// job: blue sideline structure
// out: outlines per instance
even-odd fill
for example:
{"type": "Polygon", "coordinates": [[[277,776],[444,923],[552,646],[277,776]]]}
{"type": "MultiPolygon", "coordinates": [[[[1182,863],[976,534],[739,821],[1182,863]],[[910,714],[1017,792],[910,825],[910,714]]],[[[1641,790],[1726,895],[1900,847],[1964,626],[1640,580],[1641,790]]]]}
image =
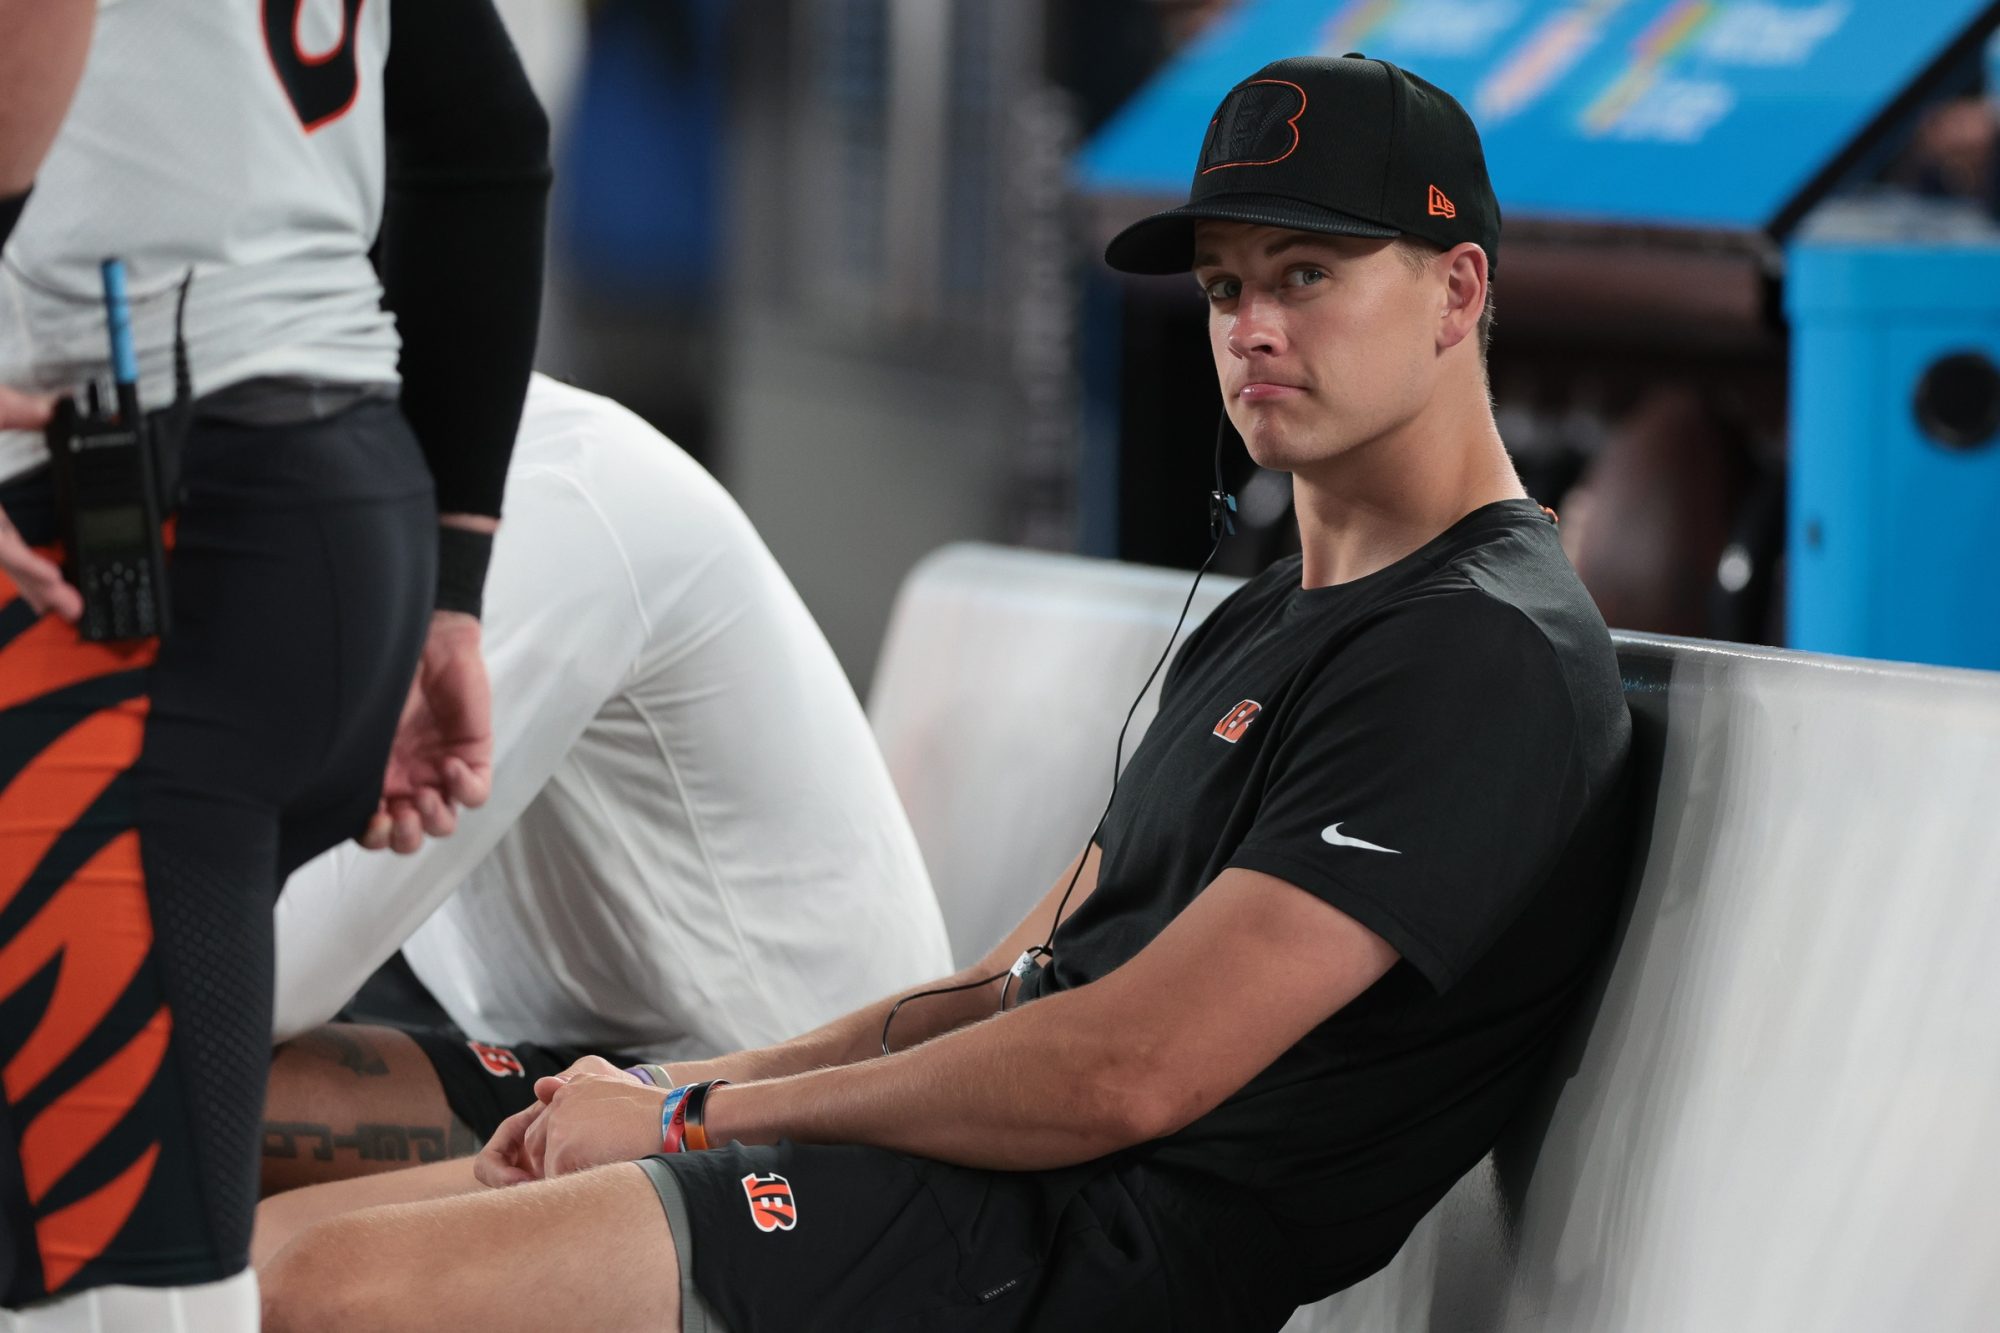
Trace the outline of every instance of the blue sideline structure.
{"type": "MultiPolygon", "coordinates": [[[[1659,1330],[1969,1331],[1990,1328],[1999,1302],[2000,1152],[2000,721],[2000,674],[1834,658],[1680,639],[1618,636],[1649,812],[1626,895],[1616,947],[1587,994],[1537,1100],[1422,1224],[1387,1270],[1295,1316],[1286,1333],[1654,1333],[1659,1330]]],[[[977,957],[1031,906],[1080,847],[1108,796],[1115,734],[1186,596],[1187,575],[1081,558],[958,544],[928,556],[904,582],[871,695],[870,713],[929,864],[959,962],[977,957]]],[[[1234,584],[1204,579],[1190,626],[1234,584]]],[[[1132,725],[1127,755],[1152,714],[1156,684],[1132,725]]]]}

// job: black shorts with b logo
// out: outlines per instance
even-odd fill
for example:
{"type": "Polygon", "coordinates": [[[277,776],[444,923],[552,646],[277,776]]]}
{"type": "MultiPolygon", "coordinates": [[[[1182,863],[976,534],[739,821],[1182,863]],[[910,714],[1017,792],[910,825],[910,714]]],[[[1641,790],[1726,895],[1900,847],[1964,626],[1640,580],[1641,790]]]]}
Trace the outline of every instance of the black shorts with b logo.
{"type": "Polygon", "coordinates": [[[965,1168],[870,1147],[787,1144],[741,1146],[648,1159],[671,1172],[686,1209],[695,1285],[731,1333],[873,1330],[933,1333],[981,1330],[1201,1331],[1279,1329],[1299,1301],[1283,1274],[1285,1249],[1270,1220],[1236,1192],[1135,1161],[1110,1158],[1059,1170],[1019,1172],[965,1168]]]}

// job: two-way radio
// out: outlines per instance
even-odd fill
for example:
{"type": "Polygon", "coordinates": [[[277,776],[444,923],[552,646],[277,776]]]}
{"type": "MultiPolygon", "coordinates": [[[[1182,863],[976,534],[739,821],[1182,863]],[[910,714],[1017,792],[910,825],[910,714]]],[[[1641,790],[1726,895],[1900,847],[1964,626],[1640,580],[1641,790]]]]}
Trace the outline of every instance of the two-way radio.
{"type": "Polygon", "coordinates": [[[82,638],[93,641],[131,640],[164,634],[172,623],[161,526],[169,507],[169,480],[160,476],[187,402],[186,356],[180,327],[188,286],[183,281],[176,318],[177,411],[166,421],[149,422],[141,409],[124,266],[109,258],[101,266],[110,343],[114,404],[104,404],[98,385],[90,384],[82,408],[71,396],[59,400],[47,430],[64,553],[64,574],[82,595],[83,611],[77,626],[82,638]]]}

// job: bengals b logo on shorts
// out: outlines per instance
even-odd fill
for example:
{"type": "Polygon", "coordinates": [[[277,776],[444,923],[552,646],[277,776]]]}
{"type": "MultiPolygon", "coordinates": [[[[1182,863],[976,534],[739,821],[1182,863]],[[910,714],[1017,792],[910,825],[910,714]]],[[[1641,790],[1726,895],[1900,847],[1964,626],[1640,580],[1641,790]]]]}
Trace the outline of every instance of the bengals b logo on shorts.
{"type": "Polygon", "coordinates": [[[797,1209],[789,1181],[781,1175],[752,1173],[743,1177],[741,1182],[746,1193],[753,1222],[761,1232],[790,1231],[796,1227],[797,1209]]]}
{"type": "Polygon", "coordinates": [[[524,1076],[525,1070],[519,1058],[509,1049],[469,1040],[467,1045],[477,1057],[487,1072],[495,1077],[524,1076]]]}
{"type": "Polygon", "coordinates": [[[1213,729],[1213,734],[1232,744],[1240,740],[1254,719],[1261,711],[1261,703],[1246,699],[1235,706],[1213,729]]]}

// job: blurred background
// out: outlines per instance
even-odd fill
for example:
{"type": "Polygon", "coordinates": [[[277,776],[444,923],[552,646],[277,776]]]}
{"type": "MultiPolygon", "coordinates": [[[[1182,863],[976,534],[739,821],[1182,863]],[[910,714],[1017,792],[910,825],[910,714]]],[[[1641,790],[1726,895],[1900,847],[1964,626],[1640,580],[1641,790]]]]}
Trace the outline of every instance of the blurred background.
{"type": "MultiPolygon", "coordinates": [[[[1205,554],[1208,477],[1218,404],[1193,282],[1114,276],[1097,261],[1104,240],[1134,216],[1183,199],[1204,124],[1227,87],[1271,58],[1358,50],[1402,64],[1457,95],[1479,123],[1505,215],[1491,367],[1499,424],[1532,494],[1561,512],[1565,545],[1613,627],[2000,669],[2000,12],[1990,0],[625,0],[502,0],[501,6],[557,128],[557,190],[540,368],[626,402],[703,460],[750,513],[864,692],[897,583],[920,556],[948,540],[986,540],[1190,568],[1205,554]]],[[[1245,523],[1218,563],[1247,574],[1292,548],[1289,484],[1237,452],[1225,462],[1245,523]]]]}

